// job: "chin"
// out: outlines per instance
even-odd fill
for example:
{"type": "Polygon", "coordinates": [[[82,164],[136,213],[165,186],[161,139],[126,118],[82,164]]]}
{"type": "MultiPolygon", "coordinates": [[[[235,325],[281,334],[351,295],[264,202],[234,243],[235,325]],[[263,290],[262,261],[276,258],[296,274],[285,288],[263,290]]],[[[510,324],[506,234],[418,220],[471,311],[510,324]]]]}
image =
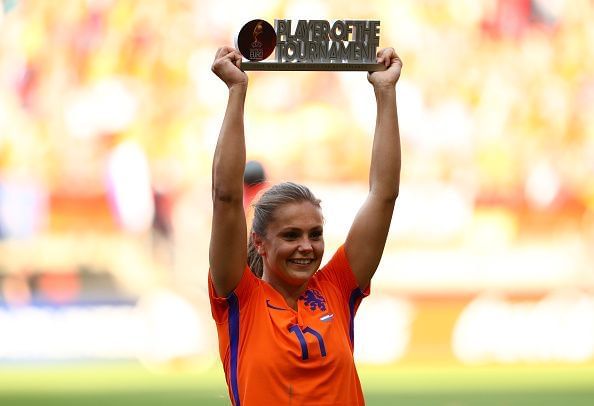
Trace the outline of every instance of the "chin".
{"type": "Polygon", "coordinates": [[[296,282],[303,283],[307,281],[314,275],[317,270],[317,266],[312,265],[311,267],[306,269],[302,269],[288,268],[287,273],[290,279],[296,282]]]}

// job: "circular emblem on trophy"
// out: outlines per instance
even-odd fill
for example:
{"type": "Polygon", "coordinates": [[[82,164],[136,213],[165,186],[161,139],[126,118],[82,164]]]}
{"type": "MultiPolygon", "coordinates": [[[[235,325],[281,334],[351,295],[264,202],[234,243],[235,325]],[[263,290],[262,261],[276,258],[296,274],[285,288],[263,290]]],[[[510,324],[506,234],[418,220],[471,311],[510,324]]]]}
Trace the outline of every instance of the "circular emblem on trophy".
{"type": "Polygon", "coordinates": [[[250,61],[260,61],[269,57],[274,50],[276,45],[276,34],[274,29],[269,23],[264,20],[257,19],[247,22],[241,29],[238,35],[237,42],[237,47],[243,56],[250,61]]]}

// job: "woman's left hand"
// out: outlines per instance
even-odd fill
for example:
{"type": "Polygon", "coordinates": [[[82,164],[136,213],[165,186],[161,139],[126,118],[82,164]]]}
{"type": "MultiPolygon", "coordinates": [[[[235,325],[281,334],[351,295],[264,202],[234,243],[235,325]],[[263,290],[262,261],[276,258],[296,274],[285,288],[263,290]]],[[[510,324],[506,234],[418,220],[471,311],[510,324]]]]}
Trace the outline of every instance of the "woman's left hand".
{"type": "Polygon", "coordinates": [[[377,52],[377,63],[381,63],[385,65],[387,69],[382,71],[369,72],[367,76],[370,83],[375,87],[394,87],[399,79],[401,71],[403,65],[401,60],[393,48],[385,48],[377,52]]]}

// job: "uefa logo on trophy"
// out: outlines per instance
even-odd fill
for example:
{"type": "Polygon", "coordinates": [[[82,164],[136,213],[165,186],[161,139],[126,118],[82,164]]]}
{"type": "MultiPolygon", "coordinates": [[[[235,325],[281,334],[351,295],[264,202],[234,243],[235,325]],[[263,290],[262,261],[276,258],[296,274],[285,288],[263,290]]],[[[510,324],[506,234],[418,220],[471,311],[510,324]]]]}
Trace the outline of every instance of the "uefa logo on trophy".
{"type": "Polygon", "coordinates": [[[254,41],[251,44],[249,50],[249,60],[262,60],[263,56],[262,43],[258,40],[258,36],[263,32],[263,21],[258,21],[253,31],[253,37],[254,41]]]}
{"type": "Polygon", "coordinates": [[[275,49],[276,43],[276,34],[274,29],[269,23],[264,20],[257,19],[249,22],[242,27],[237,38],[237,48],[247,60],[256,62],[261,61],[269,57],[275,49]]]}

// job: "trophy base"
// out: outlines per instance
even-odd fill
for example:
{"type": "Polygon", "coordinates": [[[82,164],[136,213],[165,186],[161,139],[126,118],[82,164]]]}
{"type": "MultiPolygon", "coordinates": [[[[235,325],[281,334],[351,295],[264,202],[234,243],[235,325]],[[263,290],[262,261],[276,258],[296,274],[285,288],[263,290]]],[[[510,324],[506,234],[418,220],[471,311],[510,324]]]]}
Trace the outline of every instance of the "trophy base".
{"type": "Polygon", "coordinates": [[[246,71],[366,71],[370,72],[386,70],[386,65],[375,63],[327,63],[315,62],[311,63],[305,62],[257,62],[241,61],[241,70],[246,71]]]}

